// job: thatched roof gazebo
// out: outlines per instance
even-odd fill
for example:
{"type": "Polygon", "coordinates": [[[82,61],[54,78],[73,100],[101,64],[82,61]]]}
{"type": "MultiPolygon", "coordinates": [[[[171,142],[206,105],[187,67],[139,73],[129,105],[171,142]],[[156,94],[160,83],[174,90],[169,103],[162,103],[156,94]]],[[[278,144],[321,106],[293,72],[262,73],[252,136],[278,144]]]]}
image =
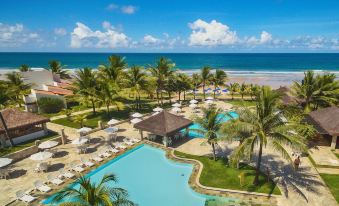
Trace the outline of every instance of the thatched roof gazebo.
{"type": "Polygon", "coordinates": [[[47,133],[46,123],[50,121],[50,119],[33,113],[27,112],[12,108],[1,110],[1,114],[3,118],[3,122],[0,118],[0,137],[5,137],[6,133],[5,126],[7,127],[8,134],[11,139],[16,143],[22,142],[26,140],[34,137],[34,133],[38,134],[47,133]]]}
{"type": "Polygon", "coordinates": [[[167,141],[169,136],[173,135],[179,131],[185,128],[188,128],[193,122],[190,120],[180,116],[173,114],[170,113],[166,111],[163,111],[158,114],[150,117],[134,125],[134,128],[139,129],[141,136],[142,139],[143,137],[143,131],[146,131],[156,135],[162,136],[164,139],[164,143],[166,147],[167,145],[167,141]]]}
{"type": "Polygon", "coordinates": [[[331,135],[332,137],[331,146],[334,150],[335,149],[337,144],[337,138],[339,135],[339,108],[335,106],[320,109],[312,112],[308,114],[307,118],[307,122],[313,125],[320,135],[331,135]]]}

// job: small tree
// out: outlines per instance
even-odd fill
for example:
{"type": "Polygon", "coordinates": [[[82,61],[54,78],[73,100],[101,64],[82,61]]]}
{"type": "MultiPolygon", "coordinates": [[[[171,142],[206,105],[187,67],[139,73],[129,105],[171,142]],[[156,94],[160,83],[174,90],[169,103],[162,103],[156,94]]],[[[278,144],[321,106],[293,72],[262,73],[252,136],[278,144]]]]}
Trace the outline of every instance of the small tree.
{"type": "Polygon", "coordinates": [[[88,121],[87,120],[87,115],[77,115],[72,118],[71,119],[72,121],[79,124],[81,126],[79,127],[84,127],[84,122],[88,121]]]}
{"type": "Polygon", "coordinates": [[[41,112],[46,113],[57,113],[61,111],[64,107],[64,102],[62,100],[54,98],[47,97],[43,97],[38,100],[38,105],[41,112]]]}

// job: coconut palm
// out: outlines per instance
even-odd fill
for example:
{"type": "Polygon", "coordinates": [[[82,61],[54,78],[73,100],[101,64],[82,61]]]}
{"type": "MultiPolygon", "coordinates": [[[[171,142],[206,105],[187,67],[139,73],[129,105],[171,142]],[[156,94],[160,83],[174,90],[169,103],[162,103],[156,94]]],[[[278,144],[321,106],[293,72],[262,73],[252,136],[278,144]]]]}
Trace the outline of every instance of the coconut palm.
{"type": "Polygon", "coordinates": [[[72,119],[70,120],[80,125],[81,128],[84,127],[84,124],[87,120],[87,115],[77,115],[70,118],[70,117],[68,118],[72,119]]]}
{"type": "Polygon", "coordinates": [[[19,68],[20,73],[21,72],[24,72],[31,71],[30,67],[26,64],[22,64],[19,68]]]}
{"type": "Polygon", "coordinates": [[[197,129],[191,129],[191,130],[203,135],[204,137],[207,141],[207,143],[211,145],[213,153],[213,157],[215,161],[216,159],[216,153],[215,148],[217,144],[217,139],[220,133],[223,122],[221,117],[220,119],[220,114],[222,114],[222,110],[219,108],[214,107],[210,107],[208,108],[204,108],[202,109],[203,113],[202,117],[196,117],[195,122],[199,124],[201,128],[197,129]]]}
{"type": "Polygon", "coordinates": [[[240,85],[239,92],[241,95],[242,100],[243,100],[243,96],[249,93],[249,88],[247,84],[243,83],[240,85]]]}
{"type": "Polygon", "coordinates": [[[176,80],[177,79],[175,86],[176,85],[179,97],[179,102],[181,99],[181,94],[183,91],[184,95],[184,100],[186,100],[186,91],[192,88],[190,80],[191,80],[187,74],[183,73],[179,73],[178,72],[176,80]]]}
{"type": "Polygon", "coordinates": [[[214,97],[215,99],[215,95],[217,87],[222,86],[226,85],[225,84],[225,83],[227,76],[226,72],[222,70],[219,70],[217,69],[214,74],[213,74],[211,78],[211,82],[213,83],[214,87],[214,97]]]}
{"type": "Polygon", "coordinates": [[[124,57],[119,56],[115,55],[111,55],[108,59],[109,60],[109,64],[105,65],[99,65],[100,76],[111,82],[120,83],[123,78],[119,78],[122,77],[124,74],[124,69],[126,69],[127,65],[127,64],[124,57]]]}
{"type": "Polygon", "coordinates": [[[55,60],[52,60],[48,62],[49,66],[50,67],[46,69],[52,72],[52,73],[57,74],[61,77],[59,78],[66,79],[70,77],[66,70],[64,70],[62,65],[59,61],[55,60]]]}
{"type": "Polygon", "coordinates": [[[298,98],[300,104],[303,108],[305,112],[309,112],[315,109],[319,106],[327,106],[333,104],[338,104],[339,100],[339,81],[335,80],[336,76],[333,74],[328,74],[328,73],[321,75],[315,75],[313,71],[308,71],[304,73],[304,79],[300,82],[294,82],[292,88],[292,92],[294,96],[298,98]]]}
{"type": "Polygon", "coordinates": [[[260,88],[260,86],[255,84],[250,84],[249,89],[249,93],[251,97],[251,100],[253,100],[253,98],[259,90],[260,88]]]}
{"type": "Polygon", "coordinates": [[[19,104],[19,106],[20,108],[23,101],[24,100],[20,97],[23,95],[28,93],[30,88],[30,85],[25,83],[23,80],[21,74],[16,72],[12,72],[10,73],[6,73],[8,88],[7,94],[14,97],[14,101],[19,104]]]}
{"type": "Polygon", "coordinates": [[[135,101],[136,108],[139,109],[141,108],[141,101],[140,103],[141,97],[141,91],[145,89],[147,83],[146,80],[146,75],[143,68],[139,66],[133,66],[127,71],[125,80],[127,88],[130,88],[133,93],[134,93],[135,101]]]}
{"type": "Polygon", "coordinates": [[[210,81],[212,77],[211,70],[212,69],[208,66],[206,66],[202,68],[200,72],[200,75],[202,83],[203,95],[205,101],[206,96],[205,93],[205,87],[210,81]]]}
{"type": "Polygon", "coordinates": [[[63,202],[59,205],[64,206],[131,206],[135,205],[132,201],[128,200],[128,193],[125,189],[117,187],[113,187],[111,183],[117,183],[117,179],[116,175],[112,174],[106,174],[101,180],[98,184],[90,182],[90,178],[87,178],[82,176],[75,182],[80,186],[79,190],[71,186],[66,187],[55,194],[52,199],[52,204],[63,202]]]}
{"type": "Polygon", "coordinates": [[[230,83],[228,86],[228,90],[229,90],[231,94],[232,100],[234,99],[234,94],[238,92],[239,92],[239,87],[240,87],[238,83],[230,83]]]}
{"type": "Polygon", "coordinates": [[[10,101],[12,97],[11,98],[9,91],[9,87],[8,89],[9,85],[8,86],[7,82],[0,80],[0,109],[4,108],[10,101]]]}
{"type": "Polygon", "coordinates": [[[119,88],[116,83],[111,84],[113,83],[110,84],[102,80],[98,81],[97,99],[99,104],[100,105],[105,104],[107,110],[107,114],[109,114],[110,110],[111,109],[109,109],[111,105],[115,105],[118,110],[121,108],[122,108],[122,103],[116,99],[120,96],[118,94],[119,88]]]}
{"type": "Polygon", "coordinates": [[[192,73],[192,83],[194,88],[193,93],[193,97],[195,100],[196,94],[196,90],[202,82],[201,77],[198,73],[194,73],[193,75],[192,73]]]}
{"type": "Polygon", "coordinates": [[[231,130],[228,125],[227,129],[223,129],[224,138],[228,139],[245,134],[245,137],[238,147],[233,152],[231,156],[231,160],[233,164],[237,164],[244,157],[251,159],[253,154],[257,151],[256,174],[253,183],[257,186],[259,179],[260,169],[263,149],[268,143],[285,158],[292,163],[292,161],[286,148],[288,146],[301,151],[305,151],[306,149],[303,140],[303,136],[289,132],[298,126],[290,122],[289,125],[281,119],[281,112],[277,111],[277,107],[280,97],[279,93],[272,91],[270,87],[263,86],[256,96],[256,110],[254,111],[246,107],[241,107],[235,110],[239,115],[238,119],[231,121],[231,130]],[[254,150],[256,149],[255,145],[258,145],[258,150],[254,150]]]}
{"type": "Polygon", "coordinates": [[[163,89],[164,91],[166,82],[170,76],[174,73],[173,66],[174,68],[174,63],[170,60],[166,58],[162,57],[160,57],[160,58],[156,63],[154,66],[150,66],[149,71],[150,71],[152,76],[156,79],[156,94],[158,102],[159,105],[159,98],[161,103],[163,106],[163,96],[162,91],[163,89]],[[159,96],[160,94],[160,98],[159,96]]]}

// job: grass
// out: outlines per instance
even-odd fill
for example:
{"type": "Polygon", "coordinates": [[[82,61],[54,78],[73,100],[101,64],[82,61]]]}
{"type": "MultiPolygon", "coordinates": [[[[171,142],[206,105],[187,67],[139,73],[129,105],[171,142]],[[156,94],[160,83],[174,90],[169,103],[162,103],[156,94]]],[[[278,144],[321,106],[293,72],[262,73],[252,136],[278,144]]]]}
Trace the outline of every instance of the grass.
{"type": "Polygon", "coordinates": [[[175,151],[175,155],[186,158],[198,160],[204,165],[202,173],[200,177],[200,182],[202,185],[226,189],[239,190],[251,192],[255,192],[269,194],[275,194],[280,195],[281,193],[276,184],[272,181],[267,182],[265,174],[260,174],[259,183],[256,187],[252,184],[255,176],[255,169],[252,167],[244,164],[240,165],[240,168],[238,169],[227,166],[227,161],[224,159],[220,159],[215,161],[209,157],[205,156],[199,156],[191,155],[175,151]],[[244,172],[245,176],[244,181],[242,185],[240,185],[239,175],[244,172]]]}
{"type": "MultiPolygon", "coordinates": [[[[34,145],[37,139],[35,139],[22,143],[18,144],[13,147],[0,148],[0,157],[17,151],[21,150],[34,145]]],[[[40,141],[44,141],[57,137],[58,135],[57,133],[50,131],[49,130],[49,134],[45,136],[39,138],[40,141]]]]}
{"type": "Polygon", "coordinates": [[[339,203],[339,186],[338,188],[339,182],[339,175],[329,174],[320,174],[323,179],[330,190],[332,194],[338,203],[339,203]]]}
{"type": "Polygon", "coordinates": [[[225,102],[229,103],[235,106],[244,106],[246,107],[255,106],[255,101],[249,100],[233,99],[235,100],[226,100],[225,102]]]}

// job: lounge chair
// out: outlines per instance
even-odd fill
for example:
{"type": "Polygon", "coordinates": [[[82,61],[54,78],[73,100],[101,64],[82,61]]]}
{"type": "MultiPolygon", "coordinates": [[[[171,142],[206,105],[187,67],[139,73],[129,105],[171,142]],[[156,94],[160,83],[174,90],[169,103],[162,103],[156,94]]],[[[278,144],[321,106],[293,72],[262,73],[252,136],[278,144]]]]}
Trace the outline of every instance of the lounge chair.
{"type": "Polygon", "coordinates": [[[16,192],[16,196],[19,201],[22,201],[26,203],[30,203],[34,201],[36,198],[37,197],[34,197],[29,194],[27,194],[21,190],[16,192]]]}
{"type": "Polygon", "coordinates": [[[81,167],[81,165],[78,165],[74,163],[70,163],[70,166],[71,170],[76,171],[74,172],[79,172],[80,173],[84,171],[84,168],[81,167]]]}
{"type": "Polygon", "coordinates": [[[52,175],[48,175],[47,178],[49,181],[51,183],[55,185],[60,185],[64,182],[62,180],[57,177],[55,177],[52,175]]]}
{"type": "Polygon", "coordinates": [[[44,172],[47,172],[48,170],[48,164],[45,162],[41,162],[43,163],[38,163],[35,169],[33,170],[36,172],[42,172],[40,171],[44,172]]]}
{"type": "Polygon", "coordinates": [[[62,167],[61,169],[59,169],[60,176],[59,177],[59,178],[63,178],[64,177],[70,179],[76,176],[72,173],[63,169],[62,167]]]}
{"type": "Polygon", "coordinates": [[[99,157],[106,157],[106,158],[111,156],[111,154],[106,151],[103,151],[99,153],[99,157]]]}
{"type": "Polygon", "coordinates": [[[114,148],[111,146],[107,146],[107,148],[106,148],[108,152],[110,152],[115,153],[115,154],[120,152],[118,149],[114,148]]]}
{"type": "Polygon", "coordinates": [[[141,140],[137,138],[132,138],[131,141],[137,143],[141,142],[141,140]]]}
{"type": "Polygon", "coordinates": [[[134,145],[134,141],[133,143],[130,139],[124,139],[124,143],[130,146],[134,145]]]}
{"type": "Polygon", "coordinates": [[[84,165],[88,167],[91,167],[95,165],[94,163],[82,157],[80,160],[82,163],[84,165]]]}
{"type": "Polygon", "coordinates": [[[120,143],[118,143],[114,144],[115,147],[120,149],[124,149],[128,148],[124,145],[120,143]]]}
{"type": "Polygon", "coordinates": [[[103,160],[101,157],[97,156],[94,156],[94,155],[89,158],[97,162],[102,162],[103,160]]]}
{"type": "Polygon", "coordinates": [[[34,185],[37,190],[41,192],[46,193],[52,190],[51,189],[51,188],[43,183],[39,180],[38,180],[34,182],[34,185]]]}

